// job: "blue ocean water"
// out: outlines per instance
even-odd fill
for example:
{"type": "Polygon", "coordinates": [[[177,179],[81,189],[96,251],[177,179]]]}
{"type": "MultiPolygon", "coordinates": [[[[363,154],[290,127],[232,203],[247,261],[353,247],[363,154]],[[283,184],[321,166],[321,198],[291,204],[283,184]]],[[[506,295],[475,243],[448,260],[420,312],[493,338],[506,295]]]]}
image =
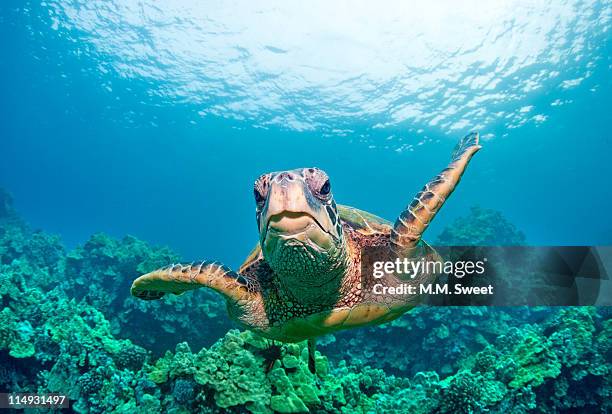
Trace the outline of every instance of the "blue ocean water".
{"type": "MultiPolygon", "coordinates": [[[[447,10],[442,6],[390,6],[390,10],[371,15],[367,5],[356,7],[352,15],[335,14],[337,21],[318,12],[301,16],[298,5],[252,5],[232,16],[229,5],[189,3],[47,1],[39,2],[2,2],[1,106],[0,184],[12,192],[19,211],[35,226],[60,234],[72,246],[99,230],[118,236],[128,233],[152,242],[172,246],[187,258],[217,258],[235,267],[257,240],[251,184],[263,172],[314,165],[329,172],[337,201],[393,219],[424,183],[445,166],[456,140],[474,128],[485,138],[483,147],[458,189],[426,235],[429,239],[474,204],[499,210],[526,233],[530,244],[609,244],[612,240],[612,194],[606,180],[611,175],[609,119],[612,100],[610,6],[608,1],[489,5],[478,11],[468,3],[447,10]],[[419,10],[427,20],[416,25],[419,10]]],[[[349,5],[338,5],[333,10],[346,12],[349,5]]]]}

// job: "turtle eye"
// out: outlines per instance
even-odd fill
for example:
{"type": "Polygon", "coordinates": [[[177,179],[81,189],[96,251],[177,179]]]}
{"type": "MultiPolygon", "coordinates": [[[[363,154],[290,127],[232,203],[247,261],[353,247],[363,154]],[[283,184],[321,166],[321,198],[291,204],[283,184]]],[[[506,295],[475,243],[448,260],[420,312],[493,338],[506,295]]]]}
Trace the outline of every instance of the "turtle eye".
{"type": "Polygon", "coordinates": [[[265,201],[265,197],[261,193],[258,188],[255,188],[254,191],[254,195],[257,205],[260,205],[264,203],[265,201]]]}
{"type": "Polygon", "coordinates": [[[330,179],[326,180],[319,190],[319,194],[323,195],[321,196],[328,196],[331,190],[331,186],[329,180],[330,179]]]}

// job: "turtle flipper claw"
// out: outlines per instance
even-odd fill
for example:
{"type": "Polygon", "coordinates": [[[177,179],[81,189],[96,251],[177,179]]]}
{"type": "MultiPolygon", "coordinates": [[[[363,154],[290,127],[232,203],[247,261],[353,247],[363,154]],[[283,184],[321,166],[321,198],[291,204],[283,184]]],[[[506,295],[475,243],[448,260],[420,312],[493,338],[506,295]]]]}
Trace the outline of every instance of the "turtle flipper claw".
{"type": "Polygon", "coordinates": [[[456,161],[469,154],[470,157],[472,155],[482,147],[478,144],[480,140],[478,132],[472,132],[459,141],[454,150],[452,156],[452,161],[456,161]]]}

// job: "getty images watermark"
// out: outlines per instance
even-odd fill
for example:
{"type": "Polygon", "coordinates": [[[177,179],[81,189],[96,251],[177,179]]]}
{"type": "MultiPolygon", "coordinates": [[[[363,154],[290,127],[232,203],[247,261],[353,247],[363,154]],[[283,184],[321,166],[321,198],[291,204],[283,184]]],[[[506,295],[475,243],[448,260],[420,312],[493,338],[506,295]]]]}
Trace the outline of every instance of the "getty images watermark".
{"type": "Polygon", "coordinates": [[[391,303],[395,299],[400,303],[407,303],[440,306],[612,306],[612,285],[609,275],[612,271],[612,246],[424,246],[413,259],[397,257],[387,246],[370,246],[362,249],[361,260],[362,290],[373,296],[371,300],[391,303]]]}
{"type": "Polygon", "coordinates": [[[421,275],[453,276],[458,279],[462,279],[467,276],[476,276],[485,275],[487,258],[480,260],[447,261],[437,260],[428,260],[424,258],[417,260],[396,258],[395,260],[373,262],[372,275],[375,279],[381,281],[372,285],[372,292],[376,295],[414,295],[418,294],[437,295],[447,295],[451,294],[462,295],[492,295],[494,288],[491,283],[484,286],[466,286],[460,283],[453,284],[451,292],[449,284],[441,284],[429,282],[419,283],[400,283],[389,286],[387,280],[382,280],[387,276],[395,276],[400,280],[413,279],[421,275]]]}

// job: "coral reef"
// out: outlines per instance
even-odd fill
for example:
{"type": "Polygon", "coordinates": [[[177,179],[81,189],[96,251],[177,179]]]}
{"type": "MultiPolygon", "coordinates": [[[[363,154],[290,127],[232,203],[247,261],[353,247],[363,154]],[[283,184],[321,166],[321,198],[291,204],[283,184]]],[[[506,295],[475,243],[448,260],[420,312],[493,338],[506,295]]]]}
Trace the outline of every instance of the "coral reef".
{"type": "Polygon", "coordinates": [[[166,248],[155,248],[133,237],[128,236],[119,241],[102,234],[93,235],[84,245],[67,254],[65,262],[65,276],[62,280],[61,287],[69,296],[83,299],[90,304],[103,312],[110,321],[114,333],[120,336],[128,336],[134,341],[160,355],[166,350],[174,347],[178,341],[177,335],[198,347],[210,345],[214,339],[219,337],[231,327],[230,321],[226,318],[224,301],[217,295],[207,290],[200,290],[180,297],[170,296],[160,301],[149,302],[133,300],[129,293],[131,283],[137,276],[178,261],[178,256],[166,248]],[[201,335],[206,330],[210,335],[201,335]]]}
{"type": "Polygon", "coordinates": [[[521,326],[535,314],[526,308],[516,308],[512,309],[477,307],[420,307],[411,311],[408,315],[381,326],[340,332],[329,338],[323,338],[320,348],[328,354],[333,361],[345,360],[356,366],[370,365],[379,367],[390,373],[403,376],[412,376],[420,371],[433,370],[443,377],[457,371],[465,357],[484,348],[513,326],[521,326]],[[386,341],[372,341],[371,338],[383,336],[386,341]]]}
{"type": "Polygon", "coordinates": [[[499,246],[524,245],[526,240],[525,235],[504,217],[500,212],[490,209],[473,206],[467,216],[458,218],[450,225],[445,228],[438,236],[435,242],[436,245],[475,246],[499,246]]]}
{"type": "Polygon", "coordinates": [[[155,302],[136,301],[130,296],[129,289],[134,278],[155,269],[178,261],[178,256],[166,248],[157,248],[128,235],[119,241],[102,234],[93,235],[86,243],[69,252],[65,251],[59,237],[39,231],[33,231],[15,214],[9,195],[2,191],[0,198],[4,214],[0,219],[0,264],[20,263],[29,286],[47,290],[58,288],[69,297],[84,301],[103,313],[110,323],[111,331],[119,337],[127,337],[159,356],[183,339],[198,347],[209,346],[232,326],[225,313],[225,304],[219,296],[210,291],[200,290],[181,297],[171,296],[155,302]],[[200,335],[205,330],[210,335],[200,335]]]}
{"type": "MultiPolygon", "coordinates": [[[[205,292],[189,293],[179,298],[149,303],[129,298],[129,284],[134,276],[177,259],[168,249],[152,247],[130,236],[118,241],[99,234],[68,254],[57,237],[30,230],[15,214],[7,194],[0,191],[0,391],[66,393],[75,413],[405,413],[534,413],[612,412],[612,312],[604,308],[419,308],[402,318],[380,327],[349,331],[322,338],[315,358],[316,375],[308,370],[306,343],[280,344],[231,328],[224,316],[224,303],[205,292]]],[[[493,213],[478,211],[474,215],[509,230],[503,236],[508,243],[520,241],[520,234],[493,213]]],[[[445,241],[472,232],[463,223],[446,232],[445,241]]]]}

